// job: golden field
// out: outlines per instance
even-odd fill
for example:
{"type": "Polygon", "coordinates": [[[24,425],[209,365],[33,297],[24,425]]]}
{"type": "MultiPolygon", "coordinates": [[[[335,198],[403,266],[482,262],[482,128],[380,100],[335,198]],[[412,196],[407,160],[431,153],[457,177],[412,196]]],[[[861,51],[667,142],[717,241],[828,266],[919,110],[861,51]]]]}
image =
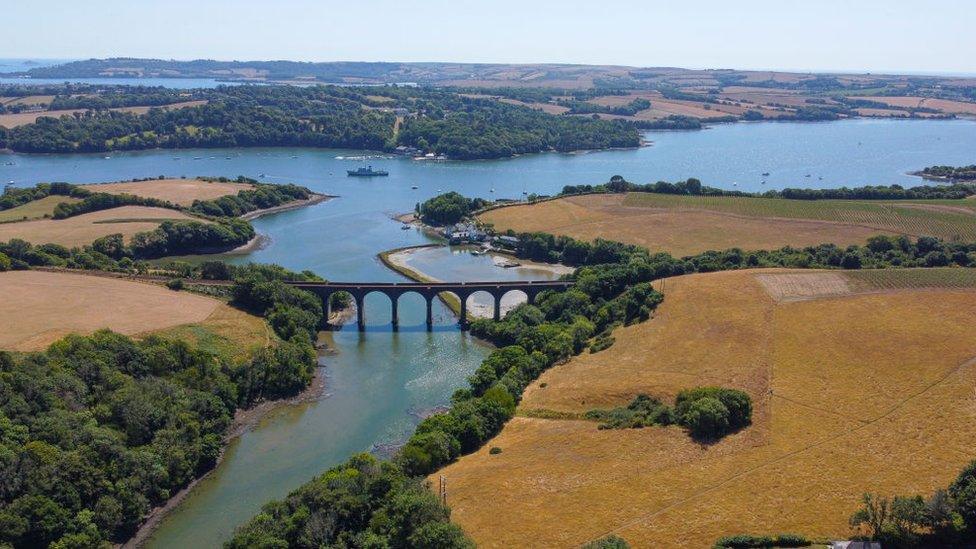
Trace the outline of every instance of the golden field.
{"type": "Polygon", "coordinates": [[[98,238],[112,234],[121,233],[127,241],[136,233],[155,229],[163,220],[193,220],[208,222],[173,209],[138,206],[123,206],[116,208],[102,210],[58,220],[44,219],[0,224],[0,242],[18,238],[36,244],[54,243],[69,247],[79,246],[91,243],[98,238]]]}
{"type": "Polygon", "coordinates": [[[183,206],[190,206],[196,200],[210,200],[229,195],[236,195],[239,191],[253,189],[251,184],[228,182],[211,182],[195,179],[157,179],[142,181],[105,183],[84,185],[82,187],[90,191],[112,194],[129,194],[162,200],[183,206]]]}
{"type": "Polygon", "coordinates": [[[831,242],[843,244],[863,243],[868,237],[882,231],[864,227],[803,220],[775,220],[729,215],[704,209],[683,211],[669,208],[656,209],[626,206],[622,195],[589,195],[548,201],[530,205],[499,208],[481,214],[480,220],[494,225],[497,231],[512,229],[518,232],[540,231],[587,240],[603,238],[644,246],[653,251],[666,251],[677,256],[689,255],[712,249],[724,249],[736,246],[749,249],[771,249],[790,244],[800,246],[831,242]]]}
{"type": "MultiPolygon", "coordinates": [[[[63,110],[53,110],[45,111],[4,114],[0,114],[0,126],[10,129],[23,125],[32,124],[42,117],[60,118],[62,116],[69,116],[80,113],[89,112],[85,109],[67,109],[63,110]]],[[[107,110],[133,113],[134,114],[145,114],[152,108],[159,108],[167,110],[199,106],[207,103],[204,99],[196,101],[188,101],[157,107],[143,106],[139,106],[112,108],[107,110]]]]}
{"type": "Polygon", "coordinates": [[[41,349],[70,333],[86,334],[102,328],[108,328],[120,333],[130,335],[157,330],[182,324],[204,322],[221,307],[228,307],[217,300],[184,292],[174,292],[162,286],[97,276],[37,271],[12,271],[0,274],[0,318],[9,319],[16,318],[16,322],[6,322],[0,334],[0,348],[24,351],[41,349]]]}
{"type": "Polygon", "coordinates": [[[482,214],[479,219],[495,226],[496,230],[540,231],[587,240],[603,238],[644,246],[654,251],[666,251],[678,256],[734,247],[749,249],[773,249],[788,245],[806,246],[829,242],[842,246],[864,243],[868,237],[879,234],[927,235],[950,239],[958,235],[965,239],[976,239],[976,202],[970,201],[932,201],[928,203],[830,200],[812,201],[752,198],[696,197],[647,193],[633,193],[625,195],[587,195],[494,209],[482,214]]]}
{"type": "Polygon", "coordinates": [[[651,321],[617,330],[615,346],[596,354],[584,354],[548,371],[526,391],[517,416],[485,447],[433,475],[447,477],[452,516],[481,547],[512,547],[531,539],[537,547],[573,546],[615,532],[636,547],[708,547],[724,534],[796,532],[815,538],[845,538],[851,534],[847,521],[865,491],[883,494],[928,493],[949,483],[976,454],[976,328],[970,320],[976,312],[976,282],[963,289],[937,288],[947,276],[923,277],[902,289],[885,289],[886,274],[843,280],[845,273],[766,270],[694,275],[659,281],[667,297],[651,321]],[[622,405],[641,392],[670,400],[678,390],[699,385],[719,385],[747,390],[754,402],[753,425],[712,445],[697,444],[679,427],[600,431],[595,422],[541,417],[578,417],[589,409],[622,405]],[[487,453],[495,445],[503,450],[499,455],[487,453]],[[766,289],[778,289],[775,300],[766,289]]]}

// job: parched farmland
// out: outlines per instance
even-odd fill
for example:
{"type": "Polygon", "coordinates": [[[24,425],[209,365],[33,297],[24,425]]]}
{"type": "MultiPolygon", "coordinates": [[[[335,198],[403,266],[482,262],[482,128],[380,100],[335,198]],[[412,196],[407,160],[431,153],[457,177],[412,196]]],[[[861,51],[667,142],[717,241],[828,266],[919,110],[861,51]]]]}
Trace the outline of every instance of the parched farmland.
{"type": "Polygon", "coordinates": [[[631,193],[626,195],[593,195],[570,197],[528,205],[500,208],[486,212],[479,218],[494,225],[497,230],[541,231],[588,240],[603,238],[622,241],[682,255],[698,253],[706,250],[739,247],[749,249],[769,249],[788,245],[804,246],[830,242],[840,245],[861,244],[874,234],[902,234],[914,237],[933,236],[945,239],[976,240],[976,200],[891,201],[843,200],[795,200],[763,198],[694,196],[645,193],[631,193]]]}
{"type": "Polygon", "coordinates": [[[24,351],[39,350],[70,333],[87,334],[106,327],[129,336],[187,323],[203,323],[223,304],[214,299],[186,293],[176,293],[160,286],[109,278],[76,274],[30,271],[13,271],[0,274],[0,318],[17,318],[17,322],[6,323],[0,337],[0,348],[24,351]]]}
{"type": "Polygon", "coordinates": [[[976,327],[970,320],[976,312],[976,282],[963,288],[952,269],[932,271],[891,271],[905,288],[885,288],[890,274],[771,270],[700,274],[659,281],[667,297],[652,320],[617,330],[615,344],[603,352],[581,355],[544,373],[526,392],[517,416],[485,447],[437,473],[447,479],[452,516],[482,547],[508,547],[530,538],[539,546],[577,546],[612,532],[636,547],[707,547],[724,534],[797,532],[813,538],[842,539],[851,535],[848,519],[865,491],[884,495],[926,493],[945,486],[976,454],[976,327]],[[715,384],[749,392],[755,406],[752,425],[713,444],[697,444],[678,426],[600,431],[596,422],[577,419],[589,410],[623,405],[642,392],[669,401],[682,388],[715,384]]]}
{"type": "Polygon", "coordinates": [[[99,238],[120,232],[127,240],[137,233],[154,229],[165,220],[193,220],[209,222],[172,209],[138,206],[124,206],[75,216],[64,219],[44,219],[0,224],[0,243],[16,238],[36,244],[52,243],[70,247],[88,244],[99,238]]]}
{"type": "Polygon", "coordinates": [[[252,185],[245,183],[210,181],[206,181],[199,179],[153,179],[141,181],[120,182],[85,185],[82,187],[93,192],[102,192],[112,194],[128,194],[167,201],[182,206],[190,206],[196,200],[210,200],[229,195],[236,195],[239,191],[253,189],[252,185]]]}

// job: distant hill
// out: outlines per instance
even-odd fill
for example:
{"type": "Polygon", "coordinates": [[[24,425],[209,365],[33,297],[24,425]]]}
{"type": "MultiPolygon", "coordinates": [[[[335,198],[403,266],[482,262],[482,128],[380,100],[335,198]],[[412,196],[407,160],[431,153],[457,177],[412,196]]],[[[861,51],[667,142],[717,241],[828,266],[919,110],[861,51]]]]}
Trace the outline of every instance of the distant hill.
{"type": "Polygon", "coordinates": [[[112,58],[77,61],[51,66],[37,67],[5,76],[28,76],[34,78],[102,78],[107,77],[212,78],[234,81],[300,81],[345,84],[375,84],[412,83],[432,85],[477,87],[542,87],[576,89],[598,87],[649,89],[665,86],[683,89],[704,89],[738,85],[766,87],[785,87],[807,90],[839,89],[860,90],[895,87],[944,86],[968,88],[976,87],[976,79],[919,76],[792,73],[771,71],[741,71],[729,69],[697,70],[667,67],[645,68],[608,65],[431,63],[363,62],[231,61],[201,60],[186,61],[130,58],[112,58]]]}

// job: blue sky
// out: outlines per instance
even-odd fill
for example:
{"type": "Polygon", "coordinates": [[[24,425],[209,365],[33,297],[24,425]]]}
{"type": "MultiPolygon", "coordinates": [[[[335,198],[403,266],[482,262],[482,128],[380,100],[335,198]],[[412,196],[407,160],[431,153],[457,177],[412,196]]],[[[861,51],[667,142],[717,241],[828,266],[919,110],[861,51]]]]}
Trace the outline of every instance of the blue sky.
{"type": "Polygon", "coordinates": [[[976,2],[969,0],[728,0],[724,1],[592,0],[588,1],[438,0],[367,0],[341,2],[302,0],[47,0],[41,3],[13,0],[5,3],[0,20],[0,57],[75,58],[122,56],[173,58],[332,60],[375,61],[552,62],[707,68],[765,68],[818,70],[976,73],[976,2]]]}

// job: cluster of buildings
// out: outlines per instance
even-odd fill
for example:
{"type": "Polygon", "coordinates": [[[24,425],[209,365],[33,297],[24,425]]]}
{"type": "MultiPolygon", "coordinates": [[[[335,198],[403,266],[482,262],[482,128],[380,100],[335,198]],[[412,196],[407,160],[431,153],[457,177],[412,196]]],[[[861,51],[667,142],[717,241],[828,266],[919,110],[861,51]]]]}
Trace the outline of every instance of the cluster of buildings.
{"type": "Polygon", "coordinates": [[[441,233],[452,245],[465,244],[489,244],[496,247],[505,249],[514,250],[518,243],[518,239],[513,236],[504,235],[496,236],[491,236],[473,223],[459,223],[444,228],[441,233]]]}

